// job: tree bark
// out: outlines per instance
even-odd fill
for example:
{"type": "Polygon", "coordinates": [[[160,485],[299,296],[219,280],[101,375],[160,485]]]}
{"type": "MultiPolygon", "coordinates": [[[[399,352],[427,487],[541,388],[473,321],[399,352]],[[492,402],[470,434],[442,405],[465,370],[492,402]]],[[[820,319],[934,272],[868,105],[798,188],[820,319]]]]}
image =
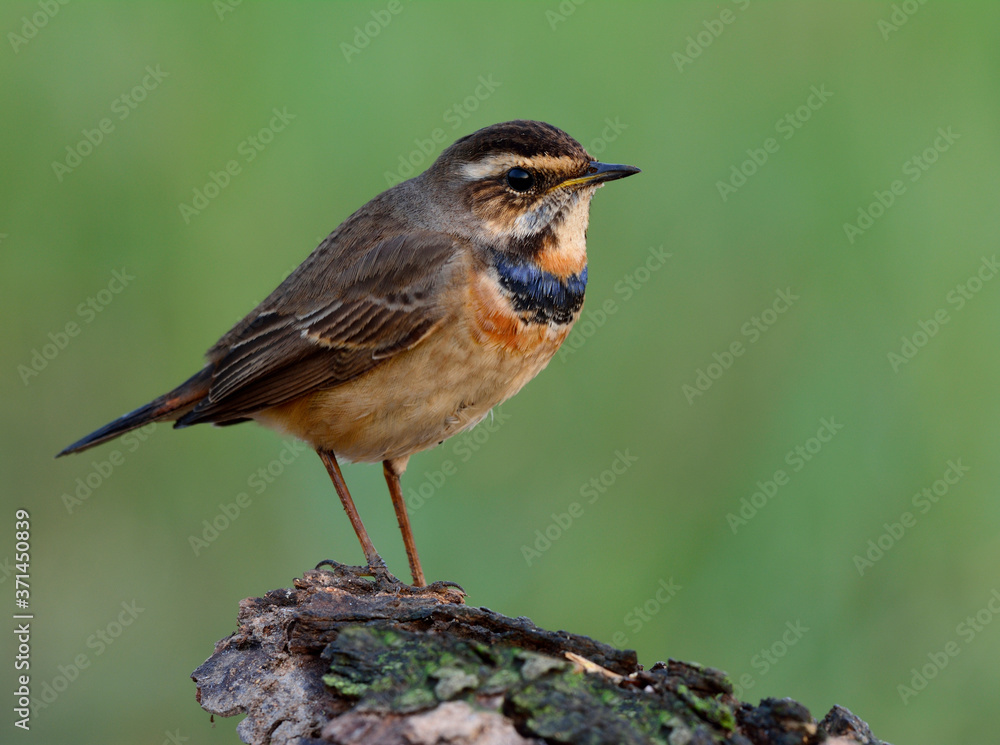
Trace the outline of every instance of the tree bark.
{"type": "Polygon", "coordinates": [[[201,706],[215,716],[248,715],[236,728],[244,743],[371,745],[517,745],[549,743],[703,745],[811,745],[884,744],[873,736],[865,723],[839,706],[817,723],[803,705],[789,699],[766,699],[756,706],[736,700],[724,672],[672,660],[642,669],[633,651],[616,649],[583,636],[540,629],[525,618],[508,618],[487,609],[466,607],[461,589],[450,587],[427,588],[414,594],[379,590],[373,582],[340,572],[308,571],[293,586],[241,601],[237,632],[217,643],[213,655],[192,674],[201,706]]]}

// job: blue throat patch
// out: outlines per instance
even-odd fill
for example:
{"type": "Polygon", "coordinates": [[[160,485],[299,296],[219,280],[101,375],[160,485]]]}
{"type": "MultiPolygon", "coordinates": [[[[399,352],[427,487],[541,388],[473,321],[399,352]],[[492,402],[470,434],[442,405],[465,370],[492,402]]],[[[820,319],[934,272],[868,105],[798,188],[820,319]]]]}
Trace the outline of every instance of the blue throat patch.
{"type": "Polygon", "coordinates": [[[587,268],[563,280],[530,262],[516,262],[497,252],[494,256],[494,266],[498,273],[501,286],[509,298],[514,309],[526,323],[546,323],[565,324],[572,321],[577,311],[582,307],[587,279],[587,268]]]}

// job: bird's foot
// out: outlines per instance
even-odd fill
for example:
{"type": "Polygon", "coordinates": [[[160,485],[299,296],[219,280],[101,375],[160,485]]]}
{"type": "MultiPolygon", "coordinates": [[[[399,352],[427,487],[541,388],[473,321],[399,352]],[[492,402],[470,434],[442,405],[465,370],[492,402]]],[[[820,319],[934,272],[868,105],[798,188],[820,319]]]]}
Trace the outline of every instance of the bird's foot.
{"type": "Polygon", "coordinates": [[[323,567],[329,567],[335,575],[357,578],[373,578],[376,586],[380,589],[392,590],[397,586],[403,586],[402,582],[389,572],[383,561],[375,562],[366,566],[348,565],[332,560],[327,559],[318,563],[315,568],[319,570],[323,567]]]}
{"type": "Polygon", "coordinates": [[[421,595],[432,594],[445,596],[453,602],[462,602],[466,594],[463,588],[456,583],[448,581],[439,581],[423,586],[417,586],[406,584],[389,572],[384,562],[380,559],[366,566],[347,565],[331,560],[324,560],[318,563],[315,568],[329,567],[335,575],[360,579],[372,577],[374,586],[377,591],[401,595],[421,595]]]}

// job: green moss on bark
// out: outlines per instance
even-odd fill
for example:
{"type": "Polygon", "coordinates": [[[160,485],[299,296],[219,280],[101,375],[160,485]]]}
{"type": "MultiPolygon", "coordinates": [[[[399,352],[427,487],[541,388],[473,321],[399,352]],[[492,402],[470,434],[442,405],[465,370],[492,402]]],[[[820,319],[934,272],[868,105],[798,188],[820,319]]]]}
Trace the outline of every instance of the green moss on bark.
{"type": "Polygon", "coordinates": [[[330,661],[330,670],[323,681],[341,696],[354,700],[353,711],[406,713],[431,708],[443,701],[464,700],[473,705],[500,710],[513,719],[522,735],[543,738],[552,742],[678,745],[687,742],[738,742],[728,738],[735,726],[735,714],[721,692],[701,695],[684,684],[669,686],[667,676],[647,676],[641,687],[616,677],[585,673],[567,661],[510,646],[492,646],[440,636],[387,630],[373,625],[344,627],[322,655],[330,661]]]}

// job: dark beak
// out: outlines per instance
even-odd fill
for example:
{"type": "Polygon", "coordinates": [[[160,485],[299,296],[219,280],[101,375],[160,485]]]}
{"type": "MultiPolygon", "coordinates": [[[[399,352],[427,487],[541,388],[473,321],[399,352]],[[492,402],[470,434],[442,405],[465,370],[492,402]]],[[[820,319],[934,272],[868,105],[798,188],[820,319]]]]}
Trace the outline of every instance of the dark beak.
{"type": "Polygon", "coordinates": [[[589,165],[587,172],[581,176],[569,179],[560,183],[559,187],[563,187],[584,184],[592,184],[605,182],[623,178],[640,173],[640,169],[633,166],[617,164],[610,164],[596,161],[592,161],[589,165]]]}

